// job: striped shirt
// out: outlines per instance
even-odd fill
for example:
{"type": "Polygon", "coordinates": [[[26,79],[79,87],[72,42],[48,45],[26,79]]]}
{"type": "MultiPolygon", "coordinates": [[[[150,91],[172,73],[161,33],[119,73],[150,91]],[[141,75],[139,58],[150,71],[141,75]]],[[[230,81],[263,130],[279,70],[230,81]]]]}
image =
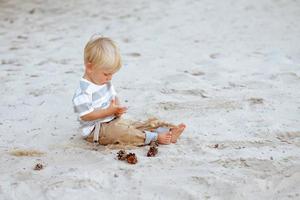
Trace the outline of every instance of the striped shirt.
{"type": "Polygon", "coordinates": [[[79,119],[81,125],[82,131],[82,135],[85,137],[89,135],[93,130],[95,126],[96,122],[108,122],[115,118],[113,116],[108,116],[108,117],[92,121],[84,121],[80,119],[81,117],[98,109],[105,109],[109,107],[111,100],[116,97],[116,92],[111,82],[101,85],[97,85],[81,77],[79,88],[76,90],[72,100],[74,107],[74,111],[79,114],[79,119]]]}

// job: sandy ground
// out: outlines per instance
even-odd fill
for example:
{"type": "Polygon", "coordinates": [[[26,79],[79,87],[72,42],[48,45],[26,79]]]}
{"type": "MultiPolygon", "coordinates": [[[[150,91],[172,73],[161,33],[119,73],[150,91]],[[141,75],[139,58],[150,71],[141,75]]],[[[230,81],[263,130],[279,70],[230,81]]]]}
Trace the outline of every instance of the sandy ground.
{"type": "Polygon", "coordinates": [[[204,199],[300,199],[300,25],[300,0],[294,0],[227,0],[221,1],[213,0],[139,1],[135,0],[121,1],[72,0],[68,1],[18,0],[0,0],[0,81],[1,85],[0,116],[0,200],[17,199],[65,199],[69,200],[84,199],[204,199]],[[119,44],[125,65],[114,78],[114,83],[123,103],[130,107],[126,118],[143,119],[153,116],[176,123],[185,122],[188,128],[177,144],[159,147],[159,154],[152,158],[145,157],[149,146],[130,150],[138,155],[138,163],[133,166],[115,159],[117,150],[99,146],[96,151],[80,137],[79,125],[71,103],[72,96],[83,71],[82,48],[93,33],[99,33],[113,38],[119,44]],[[32,155],[17,156],[16,150],[31,151],[32,155]],[[39,162],[45,167],[38,172],[32,168],[39,162]]]}

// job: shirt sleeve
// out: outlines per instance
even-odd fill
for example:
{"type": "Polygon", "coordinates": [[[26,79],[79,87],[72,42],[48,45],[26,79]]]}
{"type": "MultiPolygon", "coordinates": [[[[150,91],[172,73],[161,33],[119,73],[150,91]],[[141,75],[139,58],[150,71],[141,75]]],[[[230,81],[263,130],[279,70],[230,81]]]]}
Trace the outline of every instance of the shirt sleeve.
{"type": "Polygon", "coordinates": [[[88,94],[82,93],[78,95],[73,99],[74,111],[79,114],[80,118],[81,117],[85,115],[94,111],[94,108],[92,106],[92,100],[89,96],[88,94]]]}

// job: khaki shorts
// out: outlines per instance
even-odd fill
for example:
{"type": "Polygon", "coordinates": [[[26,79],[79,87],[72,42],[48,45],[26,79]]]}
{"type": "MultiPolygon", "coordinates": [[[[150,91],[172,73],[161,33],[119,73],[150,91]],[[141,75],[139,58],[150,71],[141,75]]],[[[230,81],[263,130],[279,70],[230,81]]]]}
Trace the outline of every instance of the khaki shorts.
{"type": "MultiPolygon", "coordinates": [[[[170,128],[175,127],[175,125],[159,120],[155,118],[151,118],[144,122],[136,122],[120,118],[118,118],[106,123],[101,123],[99,138],[99,144],[103,145],[114,144],[126,145],[141,146],[145,144],[145,139],[146,137],[144,131],[153,131],[160,127],[165,127],[170,128]]],[[[93,132],[85,139],[90,142],[93,142],[93,132]]]]}

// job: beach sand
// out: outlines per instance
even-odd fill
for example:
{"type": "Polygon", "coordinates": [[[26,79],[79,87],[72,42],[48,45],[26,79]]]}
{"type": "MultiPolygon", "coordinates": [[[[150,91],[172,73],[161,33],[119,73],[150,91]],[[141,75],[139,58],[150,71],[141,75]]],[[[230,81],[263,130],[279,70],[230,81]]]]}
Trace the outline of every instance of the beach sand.
{"type": "Polygon", "coordinates": [[[1,85],[0,116],[0,200],[59,199],[71,200],[84,199],[248,199],[300,199],[300,25],[300,0],[272,0],[234,1],[201,0],[149,1],[144,0],[112,1],[88,0],[84,1],[0,0],[0,81],[1,85]],[[123,57],[124,66],[112,79],[121,100],[129,108],[126,118],[142,120],[155,116],[174,123],[186,122],[187,129],[176,144],[160,146],[156,157],[147,157],[148,146],[127,150],[137,155],[138,163],[133,165],[117,160],[116,155],[119,149],[101,146],[95,148],[81,139],[78,119],[73,110],[71,99],[83,73],[83,47],[94,32],[113,38],[119,46],[123,57]],[[38,163],[42,164],[42,170],[33,170],[38,163]]]}

